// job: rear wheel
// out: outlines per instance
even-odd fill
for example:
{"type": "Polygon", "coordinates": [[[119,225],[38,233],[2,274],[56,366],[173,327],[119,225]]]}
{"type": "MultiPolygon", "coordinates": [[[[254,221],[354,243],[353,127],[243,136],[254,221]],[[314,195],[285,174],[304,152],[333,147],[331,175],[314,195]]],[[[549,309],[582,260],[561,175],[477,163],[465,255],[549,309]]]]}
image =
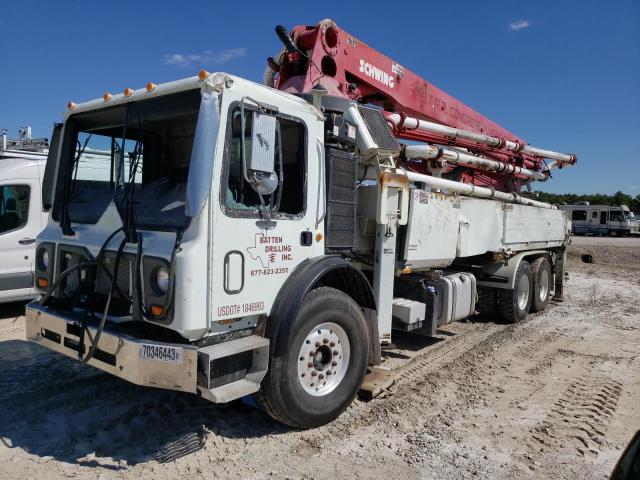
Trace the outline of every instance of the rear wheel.
{"type": "Polygon", "coordinates": [[[367,368],[368,340],[366,321],[358,304],[345,293],[329,287],[323,287],[311,291],[305,297],[295,318],[274,320],[277,324],[268,328],[268,332],[272,332],[276,355],[270,359],[269,369],[258,396],[258,401],[273,418],[287,425],[299,428],[309,428],[321,426],[335,419],[346,409],[356,395],[362,383],[367,368]]]}
{"type": "Polygon", "coordinates": [[[544,310],[549,301],[552,281],[551,267],[547,257],[540,257],[531,264],[532,277],[533,281],[532,296],[530,311],[533,312],[538,312],[544,310]]]}
{"type": "Polygon", "coordinates": [[[526,318],[528,312],[531,304],[531,286],[533,282],[530,264],[526,261],[522,260],[519,265],[515,277],[514,289],[505,290],[499,290],[498,295],[498,304],[501,317],[507,322],[512,323],[516,323],[526,318]]]}
{"type": "Polygon", "coordinates": [[[478,300],[476,308],[481,315],[488,319],[495,319],[499,316],[498,301],[497,289],[489,287],[478,287],[478,300]]]}

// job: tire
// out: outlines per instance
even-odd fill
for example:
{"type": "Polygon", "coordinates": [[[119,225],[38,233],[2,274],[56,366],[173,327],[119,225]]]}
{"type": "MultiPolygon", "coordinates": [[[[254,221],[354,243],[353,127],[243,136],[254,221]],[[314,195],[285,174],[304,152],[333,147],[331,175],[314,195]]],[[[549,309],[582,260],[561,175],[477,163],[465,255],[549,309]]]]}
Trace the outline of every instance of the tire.
{"type": "Polygon", "coordinates": [[[314,428],[329,423],[340,415],[354,399],[362,383],[367,368],[368,354],[368,332],[365,318],[358,304],[347,294],[329,287],[323,287],[308,292],[294,318],[274,319],[271,325],[267,327],[267,335],[273,344],[272,352],[280,352],[269,359],[269,369],[256,398],[266,412],[278,421],[295,428],[314,428]]]}
{"type": "Polygon", "coordinates": [[[532,297],[530,309],[532,313],[543,311],[548,303],[551,295],[552,278],[551,265],[546,257],[540,257],[531,264],[532,280],[532,297]]]}
{"type": "Polygon", "coordinates": [[[497,289],[489,287],[478,287],[478,301],[476,307],[477,311],[486,319],[496,319],[499,315],[498,300],[497,289]]]}
{"type": "Polygon", "coordinates": [[[500,314],[504,321],[511,323],[517,323],[526,318],[531,304],[531,287],[533,280],[530,264],[526,261],[522,260],[519,265],[515,275],[514,289],[505,290],[501,289],[498,293],[498,303],[500,314]]]}

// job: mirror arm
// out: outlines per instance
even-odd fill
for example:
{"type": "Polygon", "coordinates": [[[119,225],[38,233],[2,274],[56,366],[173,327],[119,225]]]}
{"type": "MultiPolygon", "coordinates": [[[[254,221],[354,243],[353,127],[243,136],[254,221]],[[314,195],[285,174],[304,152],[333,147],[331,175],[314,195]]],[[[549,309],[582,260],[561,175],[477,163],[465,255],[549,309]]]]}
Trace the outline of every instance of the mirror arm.
{"type": "Polygon", "coordinates": [[[245,100],[249,97],[243,97],[241,100],[241,142],[240,149],[241,147],[242,167],[243,177],[247,183],[252,184],[255,183],[248,178],[246,164],[246,158],[245,135],[245,129],[246,125],[245,114],[245,100]]]}

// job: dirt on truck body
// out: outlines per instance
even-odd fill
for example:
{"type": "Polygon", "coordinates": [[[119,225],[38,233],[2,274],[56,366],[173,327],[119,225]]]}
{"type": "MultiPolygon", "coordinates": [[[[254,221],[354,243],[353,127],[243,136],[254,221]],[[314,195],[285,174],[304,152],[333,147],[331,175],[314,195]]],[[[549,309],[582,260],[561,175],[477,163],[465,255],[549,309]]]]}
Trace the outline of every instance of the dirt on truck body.
{"type": "Polygon", "coordinates": [[[440,478],[491,478],[606,479],[640,423],[640,304],[639,239],[573,238],[569,253],[565,299],[522,323],[507,325],[490,318],[448,324],[433,338],[425,339],[407,334],[397,338],[395,348],[383,352],[383,367],[402,370],[396,383],[371,402],[358,400],[340,417],[329,425],[306,432],[284,427],[246,402],[216,405],[189,394],[138,387],[24,341],[23,305],[4,306],[0,323],[0,466],[3,478],[174,478],[188,475],[193,478],[440,478]],[[581,263],[580,254],[591,253],[594,264],[581,263]]]}

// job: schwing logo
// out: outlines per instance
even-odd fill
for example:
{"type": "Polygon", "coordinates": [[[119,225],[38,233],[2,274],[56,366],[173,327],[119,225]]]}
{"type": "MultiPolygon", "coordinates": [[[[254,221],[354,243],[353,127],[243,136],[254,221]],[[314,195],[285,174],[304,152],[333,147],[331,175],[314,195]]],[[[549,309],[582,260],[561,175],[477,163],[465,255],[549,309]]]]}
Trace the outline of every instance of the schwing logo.
{"type": "Polygon", "coordinates": [[[389,87],[390,88],[394,88],[395,84],[395,80],[392,74],[390,74],[374,66],[362,59],[360,59],[359,71],[381,83],[389,87]]]}

